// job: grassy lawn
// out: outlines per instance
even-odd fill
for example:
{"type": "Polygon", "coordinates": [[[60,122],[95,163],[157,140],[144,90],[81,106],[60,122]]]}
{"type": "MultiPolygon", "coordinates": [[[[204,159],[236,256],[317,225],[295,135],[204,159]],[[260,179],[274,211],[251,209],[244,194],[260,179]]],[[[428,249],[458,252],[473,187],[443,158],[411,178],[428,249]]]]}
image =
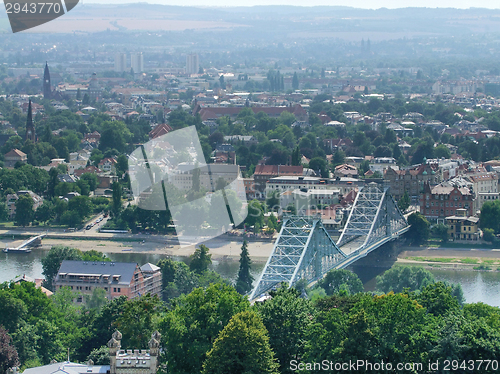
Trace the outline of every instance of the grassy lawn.
{"type": "Polygon", "coordinates": [[[500,265],[500,259],[489,259],[467,258],[445,258],[423,257],[405,257],[405,259],[423,262],[445,263],[456,264],[474,264],[472,265],[480,264],[484,266],[489,265],[500,265]]]}

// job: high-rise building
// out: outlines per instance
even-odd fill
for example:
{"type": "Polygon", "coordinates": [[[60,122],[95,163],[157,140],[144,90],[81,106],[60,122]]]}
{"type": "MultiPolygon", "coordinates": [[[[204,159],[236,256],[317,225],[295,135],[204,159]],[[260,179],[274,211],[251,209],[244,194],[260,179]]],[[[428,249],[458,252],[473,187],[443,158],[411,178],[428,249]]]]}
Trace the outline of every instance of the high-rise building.
{"type": "Polygon", "coordinates": [[[197,74],[199,70],[199,58],[198,54],[190,54],[186,56],[186,73],[189,75],[193,74],[197,74]]]}
{"type": "Polygon", "coordinates": [[[32,111],[31,100],[29,100],[28,111],[27,116],[26,131],[25,140],[31,140],[32,142],[36,142],[36,135],[32,117],[32,111]]]}
{"type": "Polygon", "coordinates": [[[126,54],[124,53],[117,53],[115,56],[115,72],[119,72],[120,73],[126,71],[127,67],[127,61],[126,54]]]}
{"type": "Polygon", "coordinates": [[[143,56],[142,52],[137,52],[135,53],[131,53],[131,68],[133,69],[134,73],[140,73],[144,71],[144,65],[143,56]]]}
{"type": "Polygon", "coordinates": [[[51,87],[50,74],[48,66],[48,64],[46,61],[45,71],[44,69],[43,88],[43,94],[45,99],[50,99],[51,97],[51,87]]]}

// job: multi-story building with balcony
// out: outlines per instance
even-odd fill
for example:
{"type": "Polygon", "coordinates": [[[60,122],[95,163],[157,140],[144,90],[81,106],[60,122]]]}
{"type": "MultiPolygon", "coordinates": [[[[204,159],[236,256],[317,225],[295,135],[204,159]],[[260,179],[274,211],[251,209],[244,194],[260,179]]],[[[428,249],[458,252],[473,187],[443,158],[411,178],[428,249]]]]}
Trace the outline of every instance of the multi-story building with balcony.
{"type": "Polygon", "coordinates": [[[154,265],[148,263],[140,267],[135,263],[76,261],[64,260],[54,280],[54,291],[56,292],[63,287],[69,287],[79,295],[76,300],[77,304],[84,302],[84,295],[91,295],[96,288],[104,289],[106,296],[109,300],[122,296],[132,299],[148,293],[160,296],[161,292],[162,276],[160,268],[154,265]]]}

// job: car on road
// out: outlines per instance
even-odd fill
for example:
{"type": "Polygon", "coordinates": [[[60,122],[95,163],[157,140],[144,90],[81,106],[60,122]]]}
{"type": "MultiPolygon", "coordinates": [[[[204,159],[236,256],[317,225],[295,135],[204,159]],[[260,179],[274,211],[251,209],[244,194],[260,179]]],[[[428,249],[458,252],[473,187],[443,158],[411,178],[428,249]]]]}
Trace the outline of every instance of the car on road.
{"type": "Polygon", "coordinates": [[[90,230],[93,226],[94,225],[90,224],[86,226],[86,230],[90,230]]]}

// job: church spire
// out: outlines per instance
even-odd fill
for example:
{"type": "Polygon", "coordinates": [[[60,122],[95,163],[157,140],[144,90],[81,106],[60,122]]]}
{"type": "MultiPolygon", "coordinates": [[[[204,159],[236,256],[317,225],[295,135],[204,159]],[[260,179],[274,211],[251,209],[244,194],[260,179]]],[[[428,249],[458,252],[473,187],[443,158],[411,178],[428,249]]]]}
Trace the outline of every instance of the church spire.
{"type": "Polygon", "coordinates": [[[28,111],[27,115],[26,132],[25,140],[31,140],[32,142],[36,142],[35,128],[34,127],[32,115],[32,109],[31,100],[29,100],[28,111]]]}
{"type": "Polygon", "coordinates": [[[46,61],[45,71],[44,69],[43,88],[43,94],[45,99],[50,99],[51,97],[51,89],[50,74],[48,66],[48,64],[46,61]]]}

